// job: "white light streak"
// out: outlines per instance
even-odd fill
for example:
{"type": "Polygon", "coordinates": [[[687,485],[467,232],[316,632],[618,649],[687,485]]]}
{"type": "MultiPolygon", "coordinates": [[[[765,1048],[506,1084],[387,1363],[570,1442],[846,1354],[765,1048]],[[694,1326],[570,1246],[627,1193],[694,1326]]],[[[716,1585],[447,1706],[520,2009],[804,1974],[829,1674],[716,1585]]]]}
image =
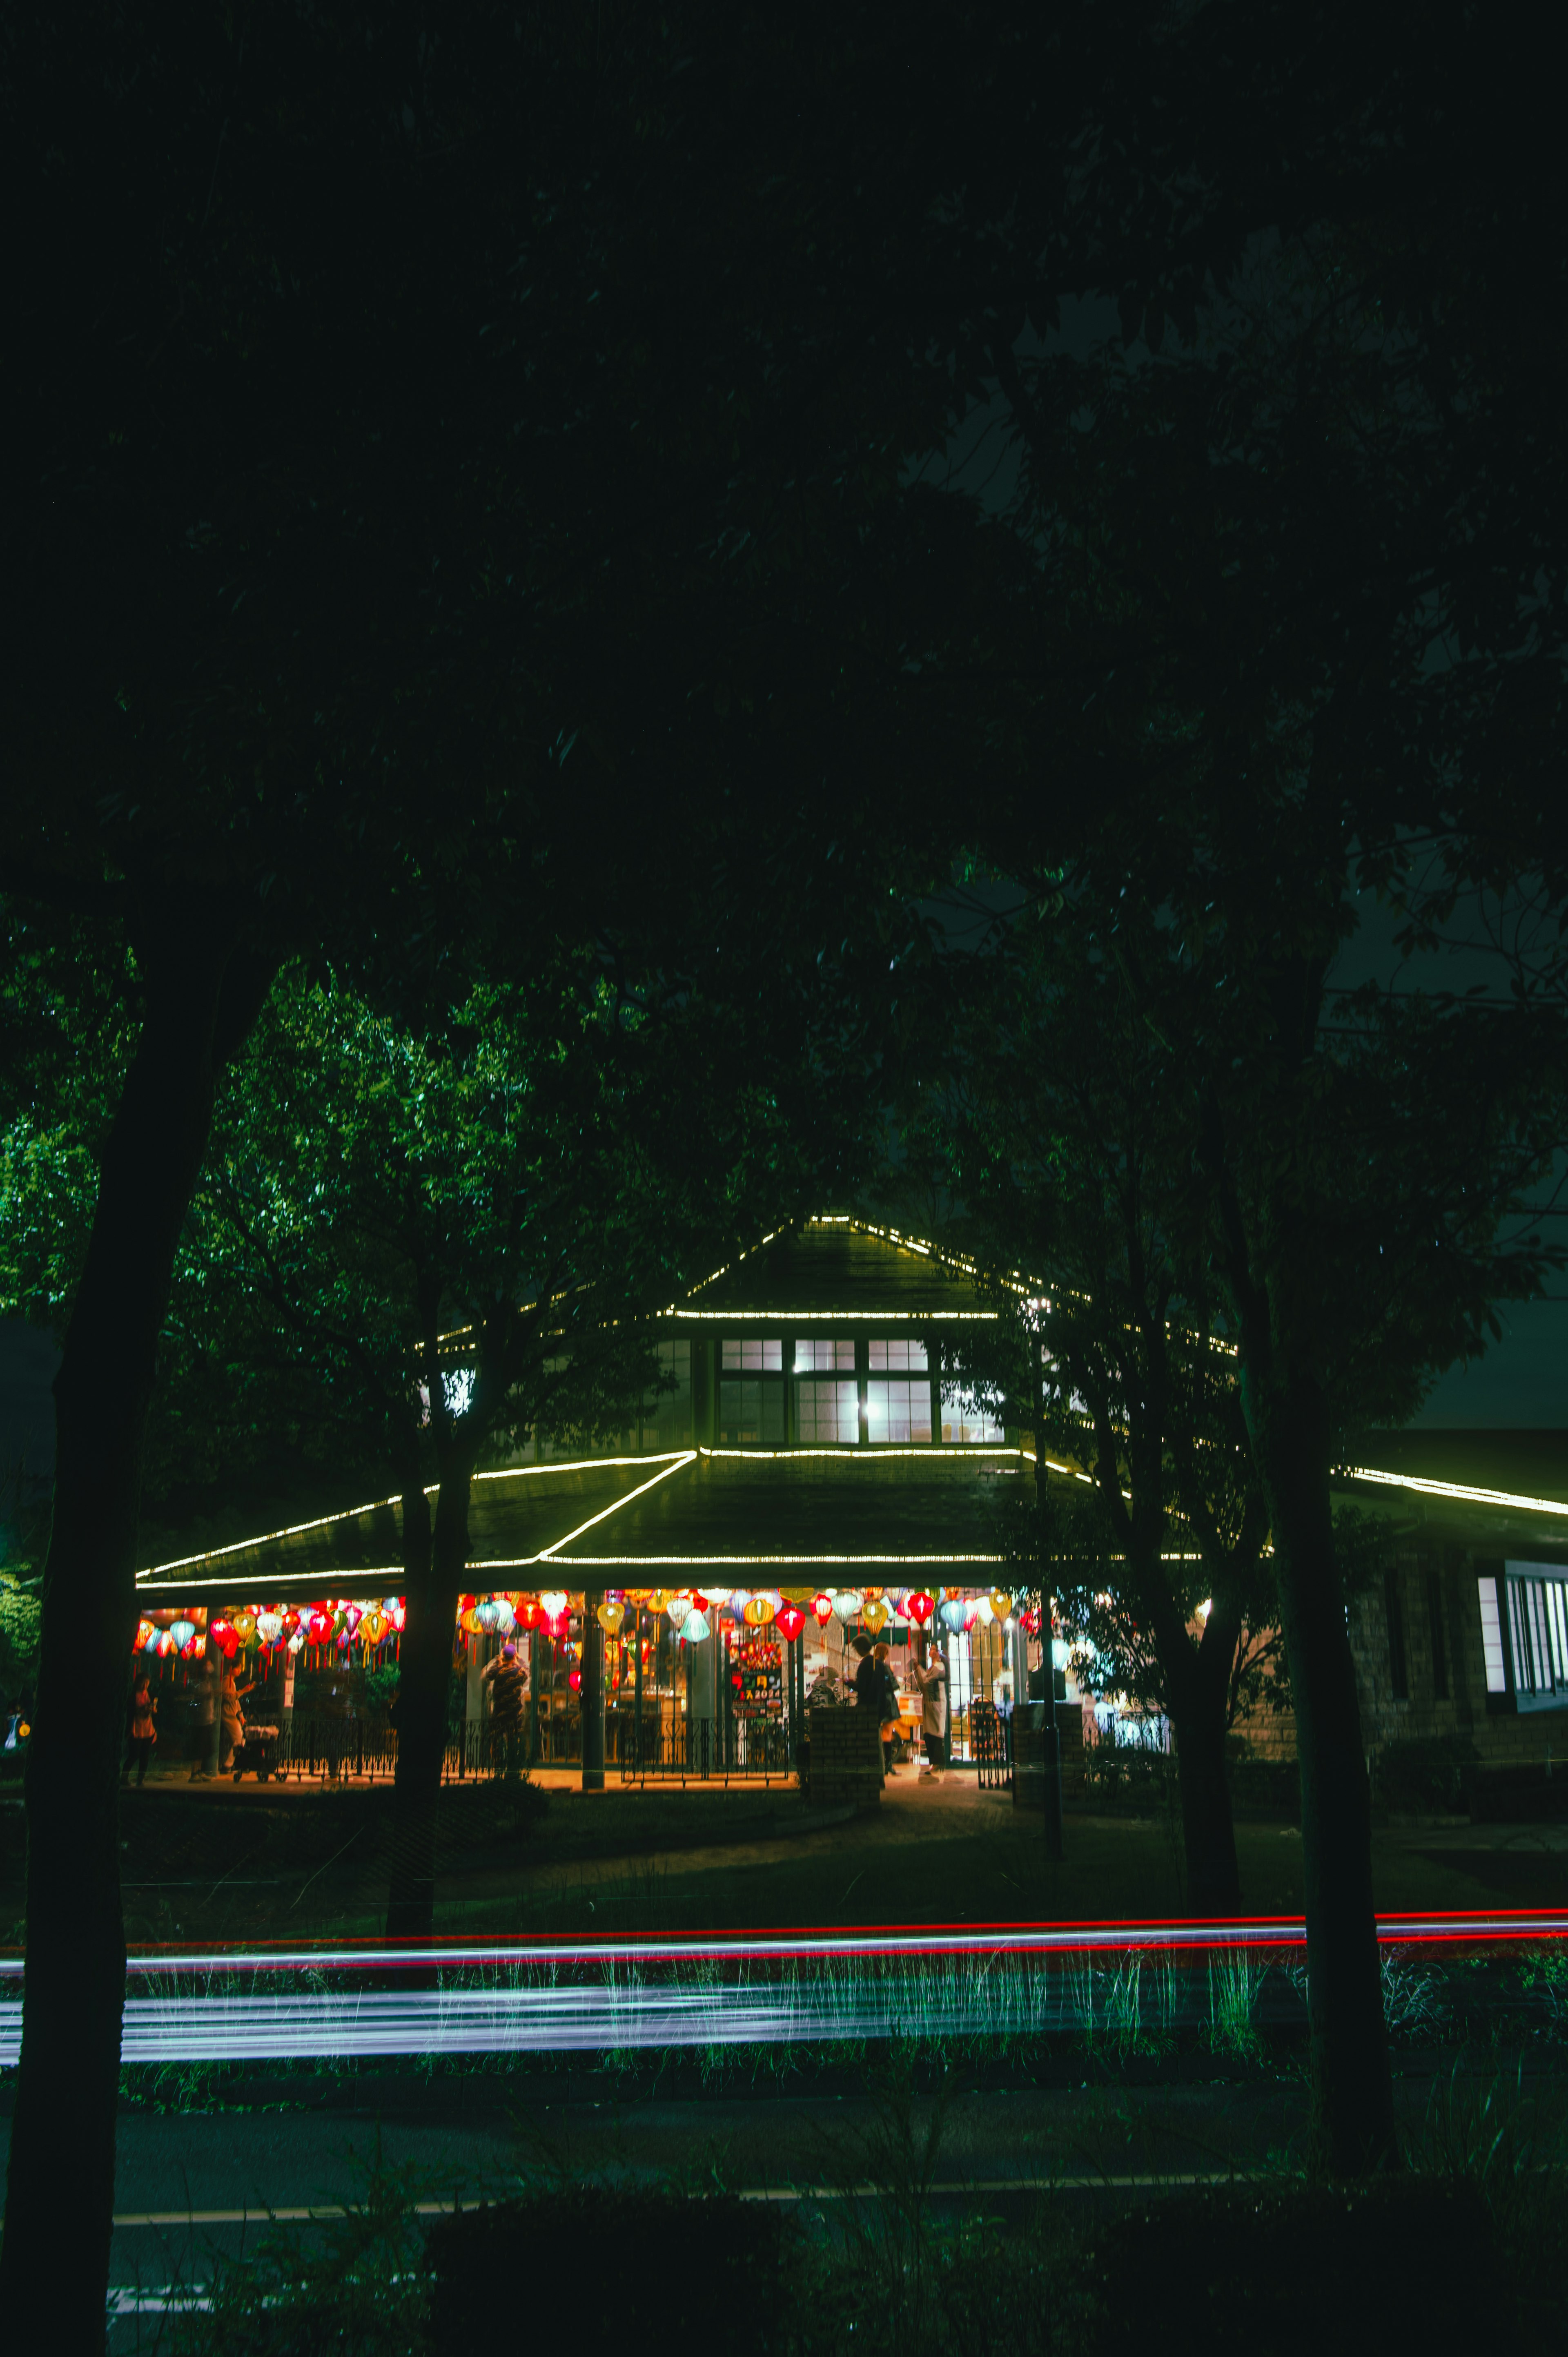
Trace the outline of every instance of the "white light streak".
{"type": "Polygon", "coordinates": [[[1402,1489],[1420,1494],[1442,1497],[1462,1502],[1490,1505],[1524,1512],[1544,1513],[1568,1518],[1568,1501],[1534,1497],[1373,1469],[1346,1468],[1342,1478],[1402,1489]]]}

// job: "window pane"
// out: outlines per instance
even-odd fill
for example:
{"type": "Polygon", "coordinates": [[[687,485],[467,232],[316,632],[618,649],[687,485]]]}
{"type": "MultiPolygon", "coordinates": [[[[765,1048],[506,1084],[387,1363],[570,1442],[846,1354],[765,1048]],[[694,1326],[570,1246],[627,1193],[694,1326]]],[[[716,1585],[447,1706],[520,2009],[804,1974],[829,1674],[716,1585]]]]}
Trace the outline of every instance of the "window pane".
{"type": "Polygon", "coordinates": [[[1487,1692],[1500,1694],[1507,1691],[1502,1638],[1496,1578],[1483,1577],[1477,1581],[1480,1609],[1487,1692]]]}
{"type": "Polygon", "coordinates": [[[1516,1692],[1533,1694],[1535,1686],[1527,1615],[1520,1594],[1521,1583],[1509,1578],[1507,1582],[1509,1629],[1512,1649],[1516,1692]]]}
{"type": "Polygon", "coordinates": [[[858,1400],[854,1382],[802,1381],[798,1393],[799,1437],[801,1446],[856,1445],[859,1437],[858,1400]]]}
{"type": "Polygon", "coordinates": [[[874,1443],[902,1443],[930,1440],[929,1386],[926,1382],[901,1380],[873,1380],[868,1383],[867,1401],[868,1439],[874,1443]]]}
{"type": "Polygon", "coordinates": [[[941,1435],[944,1442],[971,1445],[1003,1441],[1005,1436],[992,1409],[983,1405],[967,1402],[960,1387],[944,1384],[941,1388],[941,1435]]]}

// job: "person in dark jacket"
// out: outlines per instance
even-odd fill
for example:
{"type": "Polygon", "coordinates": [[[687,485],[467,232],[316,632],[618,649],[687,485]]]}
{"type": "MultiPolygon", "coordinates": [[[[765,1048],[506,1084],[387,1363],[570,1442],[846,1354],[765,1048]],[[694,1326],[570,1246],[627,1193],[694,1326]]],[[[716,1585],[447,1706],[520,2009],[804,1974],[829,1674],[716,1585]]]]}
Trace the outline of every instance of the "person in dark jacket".
{"type": "Polygon", "coordinates": [[[872,1657],[877,1666],[880,1682],[879,1715],[886,1776],[894,1774],[894,1747],[900,1725],[899,1688],[890,1666],[890,1648],[885,1641],[875,1646],[872,1657]]]}
{"type": "Polygon", "coordinates": [[[875,1712],[880,1718],[883,1695],[881,1670],[874,1656],[872,1638],[862,1631],[852,1641],[852,1649],[859,1658],[853,1683],[857,1707],[875,1712]]]}
{"type": "Polygon", "coordinates": [[[528,1684],[525,1673],[518,1658],[516,1641],[508,1639],[499,1655],[481,1672],[481,1682],[491,1687],[491,1727],[507,1778],[516,1775],[528,1684]]]}

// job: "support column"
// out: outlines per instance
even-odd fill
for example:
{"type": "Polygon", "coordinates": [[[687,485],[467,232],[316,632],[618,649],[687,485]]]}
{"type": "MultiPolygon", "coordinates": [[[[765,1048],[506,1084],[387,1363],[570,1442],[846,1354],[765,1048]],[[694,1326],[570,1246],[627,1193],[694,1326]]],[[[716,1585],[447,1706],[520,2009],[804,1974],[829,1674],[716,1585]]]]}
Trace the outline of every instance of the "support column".
{"type": "Polygon", "coordinates": [[[581,1680],[580,1694],[583,1760],[581,1789],[585,1792],[605,1791],[605,1725],[603,1669],[604,1656],[604,1633],[596,1614],[603,1598],[602,1590],[585,1593],[582,1628],[581,1680]]]}
{"type": "Polygon", "coordinates": [[[643,1760],[643,1675],[641,1623],[642,1607],[638,1603],[629,1607],[633,1652],[633,1766],[640,1780],[643,1760]]]}

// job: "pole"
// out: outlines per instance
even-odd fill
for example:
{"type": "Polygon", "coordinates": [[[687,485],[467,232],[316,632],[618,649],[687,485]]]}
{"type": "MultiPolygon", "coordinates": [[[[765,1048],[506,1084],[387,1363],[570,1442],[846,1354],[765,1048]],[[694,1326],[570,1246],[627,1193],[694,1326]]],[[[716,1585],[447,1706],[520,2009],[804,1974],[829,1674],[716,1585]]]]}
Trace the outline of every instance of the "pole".
{"type": "Polygon", "coordinates": [[[1055,1863],[1064,1857],[1059,1745],[1056,1706],[1056,1671],[1054,1654],[1054,1604],[1047,1568],[1051,1556],[1052,1528],[1047,1491],[1047,1446],[1043,1388],[1040,1413],[1036,1430],[1036,1493],[1040,1517],[1040,1594],[1043,1683],[1046,1704],[1043,1721],[1043,1795],[1047,1857],[1055,1863]]]}
{"type": "Polygon", "coordinates": [[[633,1762],[639,1780],[642,1762],[642,1703],[643,1683],[642,1645],[640,1627],[641,1607],[638,1603],[630,1607],[632,1626],[634,1709],[633,1762]]]}
{"type": "Polygon", "coordinates": [[[539,1631],[536,1625],[529,1633],[529,1714],[528,1762],[531,1770],[536,1765],[539,1758],[539,1722],[538,1684],[540,1674],[540,1651],[539,1631]]]}
{"type": "Polygon", "coordinates": [[[605,1791],[605,1727],[603,1675],[604,1633],[596,1614],[603,1592],[594,1591],[584,1594],[582,1667],[580,1692],[583,1763],[581,1790],[585,1792],[605,1791]]]}

